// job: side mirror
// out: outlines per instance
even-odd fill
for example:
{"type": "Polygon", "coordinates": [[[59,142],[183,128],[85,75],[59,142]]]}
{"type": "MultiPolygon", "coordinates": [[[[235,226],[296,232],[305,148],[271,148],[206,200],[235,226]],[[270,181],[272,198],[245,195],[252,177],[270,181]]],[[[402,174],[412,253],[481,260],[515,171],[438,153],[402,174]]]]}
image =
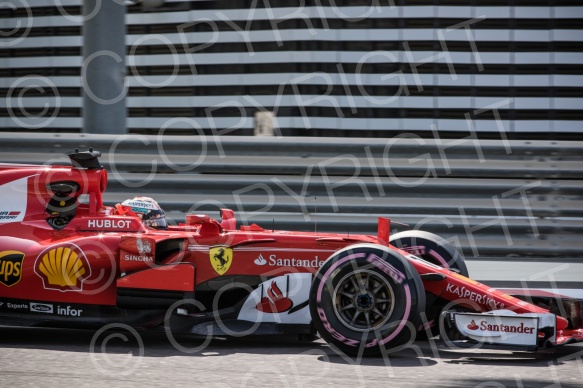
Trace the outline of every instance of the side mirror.
{"type": "Polygon", "coordinates": [[[226,230],[236,230],[236,219],[234,213],[234,211],[230,209],[220,209],[221,221],[221,226],[226,230]]]}

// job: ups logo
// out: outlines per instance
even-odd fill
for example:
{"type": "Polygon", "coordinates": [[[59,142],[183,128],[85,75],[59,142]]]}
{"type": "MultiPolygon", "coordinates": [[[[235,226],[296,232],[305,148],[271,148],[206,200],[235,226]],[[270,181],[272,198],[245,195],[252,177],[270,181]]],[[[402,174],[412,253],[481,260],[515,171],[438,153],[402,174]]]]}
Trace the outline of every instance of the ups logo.
{"type": "Polygon", "coordinates": [[[22,272],[22,263],[25,255],[21,252],[17,251],[2,251],[0,254],[0,283],[8,287],[10,287],[16,284],[21,280],[22,272]]]}

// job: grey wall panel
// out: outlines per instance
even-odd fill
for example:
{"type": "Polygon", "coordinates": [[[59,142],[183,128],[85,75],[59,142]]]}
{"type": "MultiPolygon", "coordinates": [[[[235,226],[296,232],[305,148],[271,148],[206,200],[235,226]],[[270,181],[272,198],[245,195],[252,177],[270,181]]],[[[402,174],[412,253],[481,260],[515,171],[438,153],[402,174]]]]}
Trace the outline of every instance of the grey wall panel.
{"type": "MultiPolygon", "coordinates": [[[[281,114],[278,121],[287,128],[301,130],[306,126],[347,133],[351,131],[392,131],[387,137],[401,130],[428,135],[433,124],[443,131],[468,131],[463,114],[506,99],[513,101],[500,109],[502,121],[481,117],[473,123],[478,132],[494,136],[501,126],[509,133],[533,134],[537,138],[546,132],[566,136],[583,131],[579,123],[583,120],[583,74],[580,69],[583,62],[583,6],[528,6],[492,6],[480,0],[475,7],[444,1],[437,5],[360,6],[348,1],[337,7],[302,6],[294,2],[278,2],[275,8],[237,9],[237,4],[172,0],[163,7],[145,12],[137,6],[128,7],[126,22],[130,31],[126,40],[128,48],[140,41],[138,54],[127,57],[128,64],[139,67],[139,77],[127,72],[130,90],[128,118],[132,131],[149,130],[175,116],[186,116],[202,122],[202,126],[235,124],[247,129],[253,128],[252,111],[243,120],[232,116],[207,119],[204,108],[219,104],[251,105],[240,96],[248,94],[263,105],[273,105],[277,98],[273,85],[288,84],[288,89],[279,107],[291,108],[281,114]],[[359,108],[358,117],[329,116],[336,106],[359,108]],[[336,95],[310,103],[304,101],[317,98],[322,90],[308,85],[330,86],[336,95]],[[170,41],[181,53],[185,42],[194,53],[167,54],[164,45],[170,41]],[[463,28],[448,28],[461,21],[471,24],[472,41],[463,28]],[[374,96],[365,99],[355,86],[366,86],[374,96]],[[231,22],[242,26],[254,20],[252,30],[241,32],[231,22]],[[405,86],[412,90],[412,96],[395,93],[395,88],[405,86]],[[209,41],[214,43],[206,52],[196,52],[197,46],[209,41]],[[305,119],[298,113],[304,105],[314,108],[305,119]],[[355,75],[355,65],[367,62],[363,75],[355,75]],[[307,87],[291,95],[289,89],[292,84],[307,87]],[[221,27],[218,35],[208,31],[211,25],[221,27]],[[184,35],[178,32],[184,27],[192,28],[184,35]],[[478,44],[478,52],[472,51],[472,43],[478,44]],[[174,78],[170,73],[175,70],[181,73],[174,78]],[[385,97],[398,96],[394,101],[385,97]]],[[[34,16],[30,19],[22,9],[14,16],[6,11],[0,14],[4,31],[24,25],[34,28],[19,38],[5,36],[0,39],[0,86],[8,96],[0,105],[0,124],[8,130],[79,130],[81,79],[74,74],[80,72],[81,18],[75,15],[82,0],[62,0],[57,3],[43,0],[28,3],[34,16]],[[60,98],[23,93],[35,74],[42,74],[43,80],[60,98]],[[45,126],[36,125],[42,118],[26,117],[25,110],[42,110],[47,104],[52,108],[44,119],[45,126]],[[23,106],[13,119],[9,110],[19,104],[23,106]],[[23,98],[13,98],[22,92],[23,98]]]]}
{"type": "MultiPolygon", "coordinates": [[[[474,75],[456,74],[455,79],[450,75],[441,74],[437,75],[418,74],[418,78],[411,74],[400,74],[391,78],[384,74],[326,74],[325,78],[321,74],[307,73],[278,73],[209,75],[205,74],[189,75],[164,75],[160,76],[144,75],[135,75],[130,71],[128,77],[129,87],[136,87],[152,85],[175,86],[207,86],[240,85],[274,85],[285,84],[308,85],[326,85],[330,82],[335,85],[387,85],[398,86],[402,84],[415,88],[419,85],[424,86],[472,86],[495,87],[507,87],[511,85],[519,87],[549,87],[553,86],[571,88],[583,88],[583,75],[498,75],[480,74],[474,75]]],[[[68,76],[52,76],[47,78],[57,87],[82,87],[81,77],[68,76]]],[[[22,81],[23,77],[0,77],[0,88],[9,88],[16,83],[22,81]]],[[[34,74],[29,77],[34,79],[34,74]]]]}

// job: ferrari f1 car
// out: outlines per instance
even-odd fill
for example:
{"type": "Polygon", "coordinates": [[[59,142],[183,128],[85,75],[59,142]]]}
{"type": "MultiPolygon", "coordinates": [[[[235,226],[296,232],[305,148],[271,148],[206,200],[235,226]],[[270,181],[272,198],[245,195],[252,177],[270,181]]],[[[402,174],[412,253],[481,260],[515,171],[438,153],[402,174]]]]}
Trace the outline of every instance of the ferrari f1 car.
{"type": "Polygon", "coordinates": [[[104,206],[102,196],[107,184],[107,173],[98,162],[99,152],[91,150],[69,154],[72,166],[0,165],[0,324],[54,327],[76,327],[97,328],[110,323],[122,323],[141,330],[169,330],[174,333],[231,336],[279,334],[318,335],[345,353],[367,355],[397,349],[418,336],[444,335],[491,345],[507,345],[530,349],[583,341],[582,301],[536,291],[517,298],[470,279],[462,257],[446,240],[427,232],[407,231],[390,235],[390,220],[378,218],[378,236],[268,230],[254,224],[237,227],[234,211],[222,209],[220,221],[205,215],[187,214],[184,223],[161,229],[147,227],[131,205],[104,206]]]}

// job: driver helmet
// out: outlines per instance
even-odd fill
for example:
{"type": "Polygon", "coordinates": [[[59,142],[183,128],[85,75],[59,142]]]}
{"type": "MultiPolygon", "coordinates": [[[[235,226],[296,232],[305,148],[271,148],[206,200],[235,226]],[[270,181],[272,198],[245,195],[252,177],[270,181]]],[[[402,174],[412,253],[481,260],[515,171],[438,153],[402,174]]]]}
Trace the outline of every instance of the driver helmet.
{"type": "Polygon", "coordinates": [[[129,207],[135,213],[140,217],[145,226],[156,229],[167,229],[168,225],[166,220],[165,213],[161,208],[156,201],[149,197],[133,197],[135,198],[123,201],[121,205],[129,207]]]}

